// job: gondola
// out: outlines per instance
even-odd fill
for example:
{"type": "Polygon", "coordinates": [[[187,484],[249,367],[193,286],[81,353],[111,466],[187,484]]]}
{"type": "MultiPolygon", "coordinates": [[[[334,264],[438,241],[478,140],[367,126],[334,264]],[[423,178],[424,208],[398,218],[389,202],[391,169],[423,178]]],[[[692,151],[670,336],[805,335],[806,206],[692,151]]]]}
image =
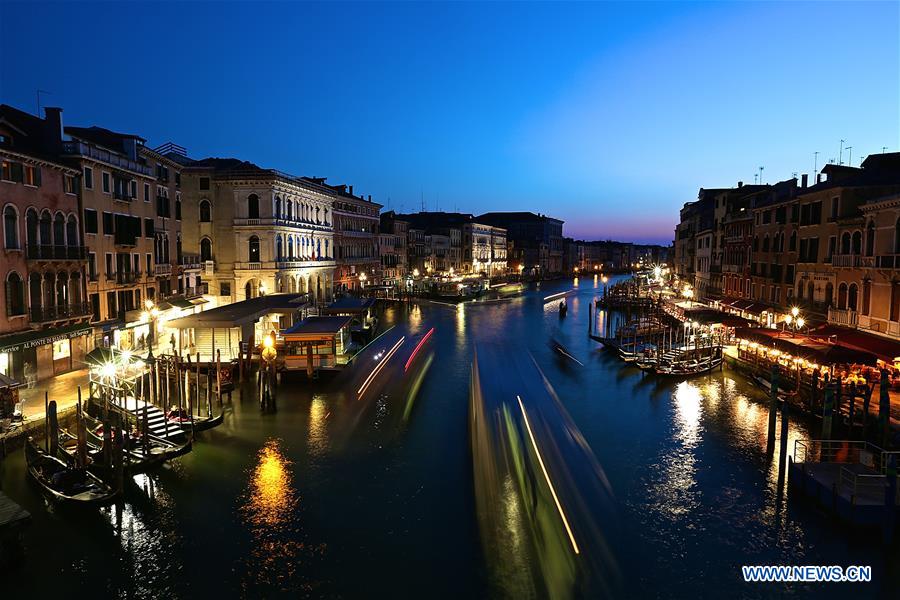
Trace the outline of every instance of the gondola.
{"type": "Polygon", "coordinates": [[[29,437],[25,446],[26,461],[28,474],[44,491],[49,498],[58,503],[74,505],[105,505],[114,501],[118,492],[86,469],[70,467],[61,459],[48,455],[43,449],[36,445],[33,439],[29,437]]]}
{"type": "MultiPolygon", "coordinates": [[[[133,473],[142,472],[158,465],[165,461],[189,453],[192,448],[192,440],[189,435],[184,443],[179,443],[148,433],[148,454],[144,453],[141,447],[141,440],[135,437],[126,447],[126,466],[128,471],[133,473]]],[[[95,418],[85,415],[85,424],[87,432],[87,437],[89,444],[99,448],[103,446],[103,423],[95,418]]]]}
{"type": "Polygon", "coordinates": [[[660,375],[685,376],[700,374],[708,372],[713,370],[721,365],[723,359],[721,347],[714,347],[711,354],[698,358],[673,361],[661,363],[656,365],[655,372],[660,375]]]}

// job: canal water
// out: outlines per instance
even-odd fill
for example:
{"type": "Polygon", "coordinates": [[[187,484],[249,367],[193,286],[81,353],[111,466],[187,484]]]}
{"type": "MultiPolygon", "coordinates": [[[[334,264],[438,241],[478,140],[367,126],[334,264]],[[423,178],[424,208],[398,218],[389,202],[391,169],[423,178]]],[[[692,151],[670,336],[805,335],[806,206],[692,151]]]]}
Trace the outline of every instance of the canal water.
{"type": "MultiPolygon", "coordinates": [[[[530,353],[607,477],[613,506],[601,506],[611,556],[605,565],[619,575],[621,597],[783,597],[829,596],[890,597],[900,588],[900,557],[880,546],[880,536],[841,529],[813,508],[779,497],[776,490],[777,462],[766,457],[766,396],[730,370],[688,380],[655,378],[625,365],[587,338],[588,303],[603,287],[592,277],[548,283],[510,301],[447,305],[431,303],[385,309],[381,327],[395,327],[376,342],[353,372],[309,384],[303,377],[287,379],[279,387],[276,411],[262,413],[249,385],[227,405],[224,425],[200,435],[193,452],[159,471],[138,478],[121,505],[93,512],[48,507],[24,474],[24,457],[17,453],[0,463],[2,490],[30,511],[34,520],[25,537],[25,561],[14,572],[2,574],[3,598],[74,596],[146,598],[231,597],[428,598],[520,597],[522,592],[495,565],[536,570],[531,553],[486,556],[477,518],[468,424],[473,346],[500,345],[511,357],[530,353]],[[829,565],[872,565],[874,582],[869,584],[791,585],[742,583],[742,564],[829,565]],[[375,355],[386,353],[401,334],[412,344],[433,327],[434,332],[414,364],[415,376],[405,378],[403,365],[383,370],[360,396],[375,355]],[[543,297],[575,287],[566,319],[559,318],[556,302],[545,303],[543,297]],[[552,336],[583,366],[561,357],[546,343],[552,336]]],[[[789,442],[813,434],[817,425],[799,419],[790,426],[789,442]]],[[[481,377],[510,377],[502,365],[481,377]]],[[[582,597],[577,588],[554,591],[561,596],[582,597]]]]}

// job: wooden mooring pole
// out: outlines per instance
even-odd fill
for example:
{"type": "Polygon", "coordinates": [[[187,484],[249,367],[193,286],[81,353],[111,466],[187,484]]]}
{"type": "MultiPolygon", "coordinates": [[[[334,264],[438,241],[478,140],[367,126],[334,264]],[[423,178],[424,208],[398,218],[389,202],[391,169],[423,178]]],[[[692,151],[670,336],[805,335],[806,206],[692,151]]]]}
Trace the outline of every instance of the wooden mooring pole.
{"type": "Polygon", "coordinates": [[[879,405],[879,428],[881,431],[881,447],[886,450],[888,449],[890,430],[890,402],[888,373],[886,369],[881,369],[879,405]]]}
{"type": "Polygon", "coordinates": [[[771,456],[774,452],[776,424],[776,415],[778,408],[778,366],[773,364],[771,368],[771,380],[769,414],[768,423],[767,454],[771,456]]]}
{"type": "Polygon", "coordinates": [[[825,440],[831,439],[832,430],[833,410],[834,386],[830,381],[825,388],[824,399],[822,429],[821,438],[825,440]]]}

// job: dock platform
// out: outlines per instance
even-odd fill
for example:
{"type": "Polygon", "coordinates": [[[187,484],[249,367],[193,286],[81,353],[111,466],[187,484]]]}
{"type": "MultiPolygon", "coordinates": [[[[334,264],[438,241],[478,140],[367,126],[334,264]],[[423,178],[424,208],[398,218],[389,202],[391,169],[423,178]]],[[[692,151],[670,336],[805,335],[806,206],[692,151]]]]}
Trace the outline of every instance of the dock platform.
{"type": "MultiPolygon", "coordinates": [[[[887,455],[892,454],[864,441],[846,440],[797,440],[789,466],[789,484],[792,490],[813,501],[843,520],[856,525],[867,526],[878,526],[883,524],[887,513],[886,490],[888,483],[885,467],[887,455]]],[[[895,516],[900,516],[900,495],[894,495],[893,506],[895,516]]]]}
{"type": "Polygon", "coordinates": [[[31,521],[31,516],[29,512],[20,506],[2,492],[0,490],[0,539],[4,538],[11,533],[19,530],[31,521]]]}

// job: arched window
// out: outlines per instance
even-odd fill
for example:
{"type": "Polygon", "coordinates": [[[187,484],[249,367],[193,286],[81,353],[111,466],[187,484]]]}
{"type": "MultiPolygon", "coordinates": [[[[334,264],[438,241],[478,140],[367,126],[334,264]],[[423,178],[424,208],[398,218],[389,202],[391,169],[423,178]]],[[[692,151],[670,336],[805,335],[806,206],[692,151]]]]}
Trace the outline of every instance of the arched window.
{"type": "Polygon", "coordinates": [[[838,309],[847,309],[847,301],[848,289],[847,284],[842,282],[839,286],[838,291],[838,309]]]}
{"type": "Polygon", "coordinates": [[[320,208],[317,206],[315,210],[315,221],[317,224],[320,223],[320,219],[319,216],[320,212],[320,208]]]}
{"type": "Polygon", "coordinates": [[[294,246],[293,237],[289,235],[287,242],[287,255],[289,259],[293,259],[294,257],[294,246]]]}
{"type": "Polygon", "coordinates": [[[291,200],[286,201],[287,216],[287,220],[293,220],[294,216],[294,202],[291,200]]]}
{"type": "Polygon", "coordinates": [[[279,219],[282,217],[282,202],[281,198],[276,196],[275,201],[275,217],[279,219]]]}
{"type": "Polygon", "coordinates": [[[840,254],[845,255],[849,255],[851,248],[851,240],[849,232],[844,232],[841,237],[841,247],[840,254]]]}
{"type": "MultiPolygon", "coordinates": [[[[77,220],[74,215],[69,215],[66,225],[66,239],[68,247],[76,247],[79,245],[77,220]]],[[[75,258],[73,255],[69,258],[75,258]]]]}
{"type": "Polygon", "coordinates": [[[895,224],[895,230],[894,251],[895,254],[900,254],[900,219],[899,217],[895,224]]]}
{"type": "Polygon", "coordinates": [[[42,283],[40,274],[36,273],[31,273],[29,276],[29,300],[30,308],[34,311],[40,311],[42,304],[42,288],[41,283],[42,283]]]}
{"type": "Polygon", "coordinates": [[[260,262],[260,242],[258,237],[254,235],[249,238],[248,242],[248,246],[249,262],[260,262]]]}
{"type": "Polygon", "coordinates": [[[182,205],[180,199],[176,199],[175,204],[175,219],[180,221],[182,219],[181,210],[182,205]]]}
{"type": "Polygon", "coordinates": [[[871,279],[864,279],[862,287],[862,304],[861,311],[863,315],[870,315],[871,295],[871,279]]]}
{"type": "Polygon", "coordinates": [[[6,300],[7,316],[11,316],[24,315],[26,311],[25,304],[25,295],[24,284],[20,276],[14,270],[8,274],[6,282],[6,300]]]}
{"type": "Polygon", "coordinates": [[[211,240],[207,237],[201,238],[200,247],[201,261],[205,262],[212,260],[211,246],[211,240]]]}
{"type": "Polygon", "coordinates": [[[874,255],[875,231],[874,221],[869,221],[867,226],[866,241],[866,256],[870,257],[874,255]]]}
{"type": "Polygon", "coordinates": [[[68,305],[68,274],[64,272],[58,272],[56,280],[56,303],[58,307],[62,307],[68,305]]]}
{"type": "Polygon", "coordinates": [[[41,214],[39,226],[39,231],[40,245],[49,247],[53,245],[52,238],[52,219],[49,211],[45,211],[41,214]]]}
{"type": "Polygon", "coordinates": [[[276,260],[281,261],[283,258],[283,239],[280,235],[276,237],[276,260]]]}
{"type": "Polygon", "coordinates": [[[849,287],[848,304],[848,309],[852,311],[857,311],[858,287],[856,283],[852,283],[849,287]]]}
{"type": "Polygon", "coordinates": [[[29,208],[26,213],[26,243],[29,248],[36,248],[39,246],[38,223],[38,218],[37,213],[33,208],[29,208]]]}
{"type": "Polygon", "coordinates": [[[247,218],[252,219],[259,219],[259,199],[256,194],[252,194],[248,196],[247,203],[247,218]]]}
{"type": "Polygon", "coordinates": [[[861,255],[862,245],[862,235],[860,231],[855,231],[852,236],[852,244],[851,253],[856,256],[861,255]]]}
{"type": "Polygon", "coordinates": [[[76,305],[81,303],[81,275],[78,271],[73,271],[70,276],[69,294],[70,304],[76,305]]]}
{"type": "Polygon", "coordinates": [[[764,252],[768,252],[769,250],[769,239],[768,235],[765,235],[763,239],[762,250],[764,252]]]}
{"type": "Polygon", "coordinates": [[[49,272],[44,274],[43,289],[43,300],[42,304],[45,311],[49,310],[55,306],[55,278],[54,274],[49,272]]]}
{"type": "Polygon", "coordinates": [[[200,222],[211,222],[211,203],[205,199],[200,201],[199,210],[200,222]]]}
{"type": "Polygon", "coordinates": [[[797,232],[796,230],[791,233],[791,235],[789,245],[789,250],[794,252],[797,248],[797,232]]]}
{"type": "Polygon", "coordinates": [[[14,206],[8,205],[4,210],[4,247],[8,249],[19,249],[18,232],[18,216],[14,206]]]}
{"type": "Polygon", "coordinates": [[[65,219],[62,213],[57,213],[54,218],[53,227],[53,233],[54,245],[58,248],[65,247],[65,219]]]}
{"type": "Polygon", "coordinates": [[[827,282],[825,290],[825,304],[829,307],[833,305],[834,301],[833,295],[834,295],[833,285],[831,282],[827,282]]]}

